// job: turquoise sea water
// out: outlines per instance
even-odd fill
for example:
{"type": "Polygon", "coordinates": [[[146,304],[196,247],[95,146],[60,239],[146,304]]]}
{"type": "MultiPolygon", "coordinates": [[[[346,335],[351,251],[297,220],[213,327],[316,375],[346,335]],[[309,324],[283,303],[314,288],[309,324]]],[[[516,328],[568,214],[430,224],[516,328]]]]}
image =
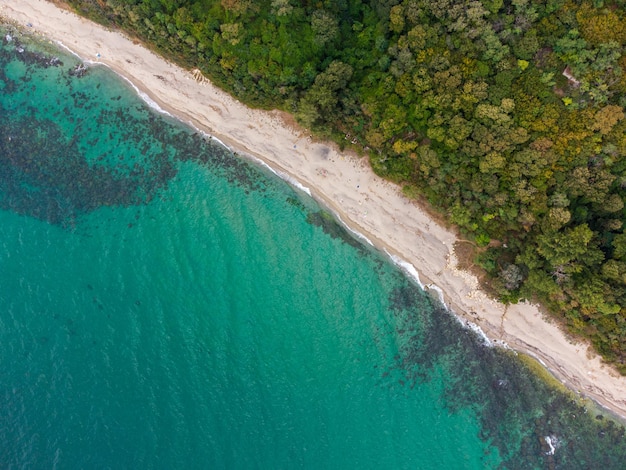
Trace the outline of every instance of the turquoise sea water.
{"type": "Polygon", "coordinates": [[[0,468],[285,468],[342,469],[623,468],[626,452],[623,426],[543,381],[512,353],[488,347],[401,273],[385,256],[361,244],[311,199],[270,174],[146,106],[130,87],[106,69],[93,67],[81,78],[72,72],[79,60],[48,45],[37,43],[13,29],[5,29],[0,54],[0,468]]]}

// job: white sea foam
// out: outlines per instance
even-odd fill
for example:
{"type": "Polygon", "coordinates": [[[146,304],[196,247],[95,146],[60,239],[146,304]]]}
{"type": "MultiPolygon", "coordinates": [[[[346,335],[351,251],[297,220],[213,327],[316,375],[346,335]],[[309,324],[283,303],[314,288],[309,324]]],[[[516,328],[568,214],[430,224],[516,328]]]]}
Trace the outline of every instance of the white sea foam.
{"type": "MultiPolygon", "coordinates": [[[[170,117],[174,117],[172,114],[162,108],[144,92],[139,89],[131,80],[122,74],[117,74],[121,77],[128,82],[135,91],[140,98],[151,108],[162,114],[166,115],[170,117]]],[[[83,58],[69,47],[60,41],[55,41],[58,45],[66,50],[73,55],[80,59],[85,63],[91,65],[100,65],[105,66],[111,68],[103,62],[86,59],[83,58]]]]}
{"type": "Polygon", "coordinates": [[[233,150],[233,149],[221,140],[218,138],[212,135],[210,135],[202,131],[201,132],[210,139],[215,141],[219,144],[226,148],[232,152],[233,150]]]}
{"type": "MultiPolygon", "coordinates": [[[[257,163],[265,168],[292,186],[302,191],[310,197],[313,197],[312,193],[309,187],[303,185],[298,180],[287,173],[276,169],[263,160],[252,155],[247,155],[257,163]]],[[[345,223],[338,213],[333,212],[333,214],[337,220],[342,226],[356,237],[373,247],[375,246],[373,242],[362,233],[354,229],[349,225],[345,223]]],[[[226,148],[230,148],[224,144],[223,144],[226,148]]]]}
{"type": "Polygon", "coordinates": [[[449,310],[449,309],[445,301],[444,296],[443,290],[436,285],[431,283],[426,285],[426,288],[433,291],[437,292],[437,296],[439,300],[444,307],[449,310]]]}
{"type": "MultiPolygon", "coordinates": [[[[249,157],[259,164],[273,173],[280,178],[308,195],[309,197],[313,197],[311,190],[289,174],[274,168],[263,160],[251,155],[249,157]]],[[[354,229],[342,219],[338,213],[332,212],[337,220],[342,226],[356,237],[373,247],[375,246],[373,242],[362,233],[354,229]]]]}
{"type": "Polygon", "coordinates": [[[483,344],[488,347],[493,347],[494,343],[491,340],[482,329],[476,324],[467,320],[461,322],[464,326],[466,328],[476,333],[478,337],[482,340],[483,344]]]}
{"type": "Polygon", "coordinates": [[[417,282],[417,283],[422,289],[436,292],[438,300],[448,310],[458,319],[461,320],[448,306],[445,301],[443,290],[438,286],[432,283],[426,284],[422,283],[417,269],[410,263],[394,255],[392,255],[385,249],[386,254],[391,258],[392,262],[402,269],[408,276],[417,282]]]}
{"type": "Polygon", "coordinates": [[[74,51],[69,47],[64,44],[63,42],[59,41],[55,41],[55,43],[79,59],[83,60],[81,56],[74,51]]]}
{"type": "MultiPolygon", "coordinates": [[[[274,174],[291,185],[292,186],[297,188],[309,196],[312,196],[310,189],[302,184],[290,175],[284,172],[277,170],[268,164],[263,160],[247,153],[246,156],[257,164],[267,169],[274,174]]],[[[235,150],[218,138],[196,127],[192,122],[188,122],[189,125],[206,138],[215,141],[233,153],[237,153],[235,150]]]]}
{"type": "Polygon", "coordinates": [[[335,216],[337,219],[342,225],[347,230],[355,236],[361,240],[364,241],[371,246],[375,246],[372,241],[359,231],[355,230],[343,221],[343,219],[339,216],[340,215],[335,213],[335,216]]]}
{"type": "Polygon", "coordinates": [[[162,108],[153,100],[145,93],[138,88],[131,80],[124,76],[120,75],[122,77],[128,82],[142,100],[151,108],[162,114],[166,115],[170,117],[174,118],[176,117],[162,108]]]}
{"type": "Polygon", "coordinates": [[[407,275],[417,282],[418,285],[423,289],[425,288],[424,284],[421,282],[419,274],[415,267],[410,263],[396,256],[391,254],[385,250],[387,254],[395,264],[401,268],[407,275]]]}
{"type": "Polygon", "coordinates": [[[285,180],[287,181],[292,185],[296,187],[308,195],[311,196],[311,192],[309,188],[303,185],[298,181],[290,177],[289,177],[285,180]]]}
{"type": "MultiPolygon", "coordinates": [[[[455,318],[459,321],[463,328],[473,331],[480,339],[484,346],[491,348],[492,347],[497,347],[508,350],[513,351],[517,356],[517,352],[512,348],[504,340],[492,339],[488,336],[480,326],[458,315],[454,314],[455,318]]],[[[545,366],[543,362],[541,363],[545,366]]]]}
{"type": "Polygon", "coordinates": [[[296,179],[287,173],[277,170],[263,160],[253,156],[249,156],[253,159],[260,165],[267,169],[288,183],[292,186],[297,188],[308,195],[308,196],[312,196],[310,189],[302,184],[296,179]]]}
{"type": "Polygon", "coordinates": [[[492,346],[492,342],[482,330],[479,326],[465,320],[448,307],[445,301],[443,290],[438,286],[432,283],[426,284],[422,283],[418,272],[412,264],[394,255],[389,254],[385,249],[385,251],[394,263],[398,266],[424,290],[433,291],[437,293],[437,298],[441,303],[454,317],[465,328],[475,331],[482,340],[485,345],[492,346]]]}
{"type": "Polygon", "coordinates": [[[197,132],[207,139],[207,140],[211,140],[216,142],[228,150],[234,153],[233,149],[225,143],[218,138],[197,127],[195,124],[188,120],[187,124],[197,132]]]}
{"type": "Polygon", "coordinates": [[[490,347],[499,346],[510,349],[504,341],[500,341],[496,340],[492,341],[482,329],[480,326],[455,313],[455,312],[448,307],[448,311],[450,312],[463,328],[473,331],[482,342],[484,346],[490,347]]]}
{"type": "Polygon", "coordinates": [[[443,305],[463,327],[476,333],[486,347],[501,346],[506,348],[509,346],[504,342],[496,342],[494,343],[478,325],[463,318],[450,309],[444,300],[444,295],[442,289],[433,284],[424,285],[421,281],[418,272],[414,266],[398,257],[390,254],[385,250],[387,254],[395,264],[401,268],[408,276],[415,280],[422,289],[426,289],[437,292],[437,295],[440,301],[443,305]]]}
{"type": "Polygon", "coordinates": [[[556,450],[559,446],[560,442],[556,436],[552,436],[548,435],[550,436],[544,436],[544,439],[550,450],[544,453],[547,455],[554,455],[556,450]]]}

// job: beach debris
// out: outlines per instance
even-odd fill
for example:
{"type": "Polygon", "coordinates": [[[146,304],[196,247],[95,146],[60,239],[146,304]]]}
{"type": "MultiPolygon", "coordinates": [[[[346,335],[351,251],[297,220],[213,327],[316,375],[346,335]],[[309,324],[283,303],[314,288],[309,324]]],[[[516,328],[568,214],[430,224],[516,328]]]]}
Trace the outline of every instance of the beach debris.
{"type": "Polygon", "coordinates": [[[580,81],[574,76],[572,71],[569,65],[563,70],[562,75],[564,76],[568,79],[568,83],[574,88],[578,88],[580,85],[580,81]]]}
{"type": "Polygon", "coordinates": [[[69,75],[72,76],[79,78],[83,77],[87,72],[88,70],[88,66],[82,63],[78,63],[80,64],[76,64],[69,72],[69,75]]]}
{"type": "Polygon", "coordinates": [[[357,144],[358,140],[357,137],[353,137],[351,134],[347,133],[345,135],[345,140],[351,140],[349,141],[353,144],[357,144]]]}
{"type": "Polygon", "coordinates": [[[7,33],[5,37],[5,41],[8,43],[12,42],[13,38],[10,34],[7,33]]]}
{"type": "Polygon", "coordinates": [[[202,74],[202,72],[198,69],[193,69],[191,73],[192,73],[193,78],[199,83],[206,83],[210,81],[202,74]]]}

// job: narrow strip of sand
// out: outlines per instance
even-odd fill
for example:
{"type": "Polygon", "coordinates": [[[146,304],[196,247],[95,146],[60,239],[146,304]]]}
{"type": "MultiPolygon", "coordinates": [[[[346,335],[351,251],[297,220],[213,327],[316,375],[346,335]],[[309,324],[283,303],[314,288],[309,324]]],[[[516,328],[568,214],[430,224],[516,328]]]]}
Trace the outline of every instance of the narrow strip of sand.
{"type": "Polygon", "coordinates": [[[478,325],[495,344],[507,344],[513,349],[535,356],[559,379],[574,391],[593,399],[626,420],[626,379],[607,366],[584,343],[571,341],[553,324],[546,320],[535,306],[525,303],[507,307],[491,300],[479,289],[477,279],[472,275],[457,269],[454,251],[455,234],[439,225],[414,203],[403,196],[397,186],[375,176],[365,160],[340,153],[333,145],[314,142],[304,133],[284,124],[280,113],[249,109],[206,81],[197,81],[192,74],[170,63],[120,34],[106,29],[66,11],[44,0],[0,0],[0,15],[64,45],[86,60],[104,63],[126,78],[168,112],[218,138],[236,151],[261,159],[276,171],[309,188],[314,196],[338,214],[343,221],[411,270],[415,266],[424,285],[441,288],[446,303],[467,322],[478,325]]]}

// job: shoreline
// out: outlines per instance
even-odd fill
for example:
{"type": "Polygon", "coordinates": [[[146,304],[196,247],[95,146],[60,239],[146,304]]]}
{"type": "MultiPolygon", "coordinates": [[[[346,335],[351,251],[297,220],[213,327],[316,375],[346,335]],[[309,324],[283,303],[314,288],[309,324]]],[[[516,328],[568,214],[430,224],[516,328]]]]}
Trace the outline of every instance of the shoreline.
{"type": "Polygon", "coordinates": [[[0,0],[0,18],[22,25],[31,24],[28,30],[57,43],[87,62],[102,64],[129,82],[143,99],[147,98],[172,117],[192,126],[241,155],[259,162],[294,186],[308,189],[315,200],[332,211],[347,228],[383,252],[405,272],[432,294],[437,294],[463,324],[477,326],[493,345],[506,347],[534,358],[565,386],[582,397],[591,399],[619,419],[626,422],[626,379],[608,366],[580,339],[575,343],[532,304],[522,303],[506,306],[489,298],[480,288],[475,276],[457,268],[454,247],[457,235],[430,218],[416,203],[402,195],[400,187],[374,175],[366,159],[339,152],[334,144],[314,141],[305,131],[298,131],[283,121],[281,112],[249,109],[205,80],[197,81],[190,71],[184,70],[129,39],[121,33],[106,29],[44,0],[21,0],[17,6],[15,0],[0,0]]]}

